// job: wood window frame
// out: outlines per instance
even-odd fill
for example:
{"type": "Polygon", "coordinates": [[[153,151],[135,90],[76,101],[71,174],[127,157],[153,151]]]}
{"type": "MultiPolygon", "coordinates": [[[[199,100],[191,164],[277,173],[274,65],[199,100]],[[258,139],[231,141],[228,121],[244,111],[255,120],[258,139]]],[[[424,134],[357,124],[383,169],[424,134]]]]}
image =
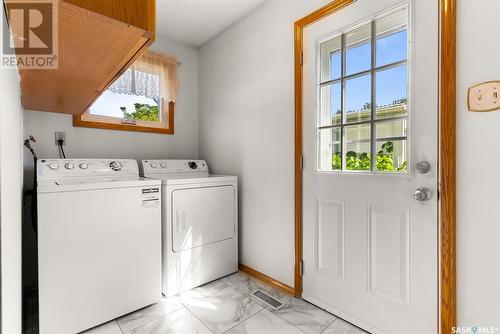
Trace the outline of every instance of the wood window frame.
{"type": "Polygon", "coordinates": [[[73,126],[78,127],[95,128],[99,129],[116,130],[122,131],[143,132],[174,135],[174,115],[175,103],[171,101],[168,104],[168,127],[164,128],[160,127],[152,127],[146,126],[139,124],[136,125],[132,124],[118,124],[109,122],[88,120],[83,119],[81,114],[73,116],[73,126]]]}
{"type": "MultiPolygon", "coordinates": [[[[439,263],[439,304],[440,334],[451,333],[452,329],[456,324],[456,30],[457,0],[439,0],[440,25],[439,112],[439,209],[440,242],[438,259],[439,263]]],[[[300,298],[302,294],[302,278],[301,273],[303,248],[302,223],[302,151],[303,77],[303,30],[308,26],[352,4],[356,0],[338,0],[330,3],[295,22],[294,29],[294,64],[295,78],[294,82],[295,98],[295,138],[294,142],[295,152],[294,160],[295,168],[294,174],[295,190],[295,253],[294,286],[295,296],[300,298]]]]}

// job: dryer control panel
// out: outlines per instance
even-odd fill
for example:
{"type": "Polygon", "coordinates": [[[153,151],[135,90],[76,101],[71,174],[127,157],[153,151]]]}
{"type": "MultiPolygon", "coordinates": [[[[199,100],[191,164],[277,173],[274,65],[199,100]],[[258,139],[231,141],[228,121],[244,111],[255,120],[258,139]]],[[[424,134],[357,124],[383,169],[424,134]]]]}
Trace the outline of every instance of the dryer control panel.
{"type": "Polygon", "coordinates": [[[144,174],[180,174],[184,175],[189,174],[208,175],[209,171],[207,163],[203,160],[143,160],[142,163],[144,174]]]}

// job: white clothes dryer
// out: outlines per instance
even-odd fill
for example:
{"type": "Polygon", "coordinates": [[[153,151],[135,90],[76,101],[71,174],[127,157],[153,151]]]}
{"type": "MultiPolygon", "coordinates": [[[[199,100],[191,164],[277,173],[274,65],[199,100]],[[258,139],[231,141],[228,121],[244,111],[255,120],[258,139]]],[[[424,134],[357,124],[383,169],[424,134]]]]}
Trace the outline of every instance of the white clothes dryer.
{"type": "Polygon", "coordinates": [[[162,253],[163,293],[167,296],[171,296],[232,273],[238,271],[238,197],[237,176],[230,176],[209,174],[208,164],[204,161],[198,160],[144,160],[142,163],[145,177],[159,179],[162,183],[162,253]]]}

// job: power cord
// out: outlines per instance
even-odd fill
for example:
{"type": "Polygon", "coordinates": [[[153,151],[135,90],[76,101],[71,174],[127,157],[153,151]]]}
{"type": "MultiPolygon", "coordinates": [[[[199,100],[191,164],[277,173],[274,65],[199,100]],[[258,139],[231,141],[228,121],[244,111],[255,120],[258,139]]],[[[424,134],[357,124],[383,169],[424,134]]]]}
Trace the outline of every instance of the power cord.
{"type": "Polygon", "coordinates": [[[59,149],[59,153],[60,157],[66,159],[66,157],[63,147],[64,140],[63,139],[59,139],[58,141],[59,149]]]}
{"type": "Polygon", "coordinates": [[[37,191],[37,159],[38,161],[37,155],[35,151],[31,145],[31,142],[36,143],[36,139],[30,135],[24,142],[24,146],[31,152],[33,159],[34,168],[32,189],[28,190],[24,192],[24,196],[31,196],[31,220],[33,229],[35,233],[35,240],[37,237],[37,195],[36,197],[37,191]]]}

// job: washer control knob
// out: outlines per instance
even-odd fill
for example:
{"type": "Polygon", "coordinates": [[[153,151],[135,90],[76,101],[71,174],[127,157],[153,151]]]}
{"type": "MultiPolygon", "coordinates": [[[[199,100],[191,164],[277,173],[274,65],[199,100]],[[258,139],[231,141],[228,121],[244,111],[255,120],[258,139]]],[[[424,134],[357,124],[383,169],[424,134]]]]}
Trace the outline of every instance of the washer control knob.
{"type": "Polygon", "coordinates": [[[158,166],[159,165],[155,162],[151,162],[150,165],[151,168],[157,168],[158,166]]]}
{"type": "Polygon", "coordinates": [[[115,171],[120,171],[122,168],[122,164],[120,162],[116,161],[112,161],[109,165],[110,168],[115,171]]]}
{"type": "Polygon", "coordinates": [[[88,169],[89,166],[88,163],[80,163],[79,165],[80,169],[88,169]]]}
{"type": "Polygon", "coordinates": [[[74,164],[72,163],[66,163],[65,166],[66,169],[70,170],[74,169],[74,164]]]}
{"type": "Polygon", "coordinates": [[[160,163],[160,167],[163,168],[167,168],[167,164],[165,163],[160,163]]]}
{"type": "Polygon", "coordinates": [[[197,167],[198,167],[196,162],[195,161],[191,161],[189,162],[188,163],[188,167],[192,169],[197,169],[197,167]]]}
{"type": "Polygon", "coordinates": [[[57,170],[59,168],[59,164],[57,163],[50,163],[48,166],[49,168],[53,170],[57,170]]]}

